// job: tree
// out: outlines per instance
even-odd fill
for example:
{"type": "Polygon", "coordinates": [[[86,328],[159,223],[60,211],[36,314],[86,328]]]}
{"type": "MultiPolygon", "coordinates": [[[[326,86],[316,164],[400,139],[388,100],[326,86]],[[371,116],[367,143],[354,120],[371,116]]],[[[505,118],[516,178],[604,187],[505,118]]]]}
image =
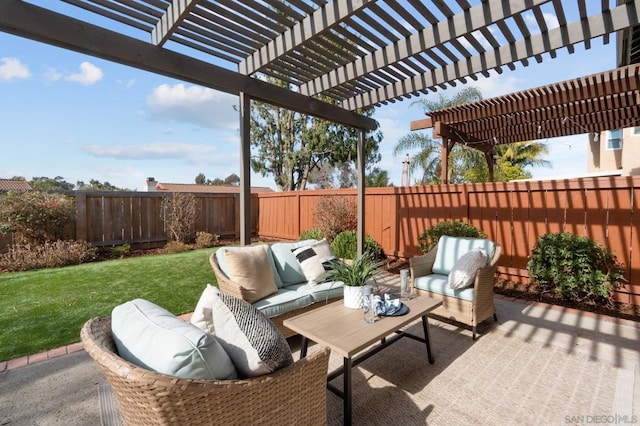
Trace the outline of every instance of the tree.
{"type": "Polygon", "coordinates": [[[32,189],[47,192],[59,192],[70,191],[74,189],[74,184],[65,181],[63,177],[57,176],[53,179],[46,177],[33,177],[29,183],[32,189]]]}
{"type": "MultiPolygon", "coordinates": [[[[263,176],[273,175],[276,185],[282,190],[290,190],[305,189],[309,181],[311,171],[325,164],[332,166],[354,163],[356,159],[356,143],[358,136],[358,130],[334,124],[327,121],[256,101],[252,103],[251,114],[251,144],[253,148],[251,163],[252,169],[263,176]]],[[[366,163],[371,165],[380,161],[379,144],[382,138],[381,132],[375,131],[368,134],[365,140],[366,163]]],[[[289,87],[288,83],[272,77],[266,77],[267,82],[283,87],[289,87]]],[[[373,113],[373,108],[357,111],[369,118],[373,113]]],[[[322,97],[322,100],[335,103],[332,99],[322,97]]]]}
{"type": "Polygon", "coordinates": [[[128,190],[126,189],[122,189],[115,186],[106,181],[103,183],[98,180],[91,179],[88,184],[82,181],[77,181],[76,186],[77,191],[117,191],[128,190]]]}
{"type": "Polygon", "coordinates": [[[199,173],[196,177],[195,180],[195,184],[202,185],[208,185],[210,181],[206,179],[206,177],[203,173],[199,173]]]}
{"type": "Polygon", "coordinates": [[[195,178],[195,183],[201,185],[226,186],[239,186],[240,178],[234,173],[231,174],[224,179],[224,180],[220,178],[216,178],[212,180],[207,179],[203,173],[199,173],[195,178]]]}
{"type": "Polygon", "coordinates": [[[368,187],[385,187],[392,186],[389,181],[388,172],[378,167],[374,167],[365,177],[366,185],[368,187]]]}
{"type": "MultiPolygon", "coordinates": [[[[531,141],[500,145],[496,146],[496,161],[494,167],[494,180],[499,181],[527,178],[532,176],[525,167],[550,166],[549,162],[539,157],[549,152],[545,143],[531,141]]],[[[433,139],[425,132],[413,132],[402,137],[394,147],[393,154],[396,158],[408,151],[418,150],[410,162],[409,170],[412,174],[417,171],[422,171],[422,177],[417,182],[424,184],[436,184],[441,182],[441,160],[442,146],[441,142],[433,139]]],[[[475,182],[488,182],[489,174],[484,153],[461,144],[456,144],[449,154],[448,181],[452,183],[475,182]]],[[[482,96],[479,90],[475,88],[466,88],[451,98],[446,98],[441,93],[436,100],[424,99],[411,103],[421,105],[426,113],[459,104],[481,100],[482,96]]]]}

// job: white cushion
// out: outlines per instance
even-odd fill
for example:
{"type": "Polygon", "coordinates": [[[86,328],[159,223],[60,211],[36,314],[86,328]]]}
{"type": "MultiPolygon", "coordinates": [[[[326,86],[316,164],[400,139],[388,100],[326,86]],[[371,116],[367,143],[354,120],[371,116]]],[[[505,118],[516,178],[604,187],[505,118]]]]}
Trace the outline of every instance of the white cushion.
{"type": "Polygon", "coordinates": [[[227,380],[239,378],[237,372],[229,356],[215,337],[191,324],[180,319],[168,311],[148,301],[141,299],[136,299],[115,307],[112,312],[112,333],[119,355],[124,359],[136,365],[158,372],[182,378],[227,380]]]}
{"type": "Polygon", "coordinates": [[[212,318],[217,338],[233,362],[240,376],[244,378],[253,377],[267,374],[290,365],[294,362],[289,345],[283,335],[267,317],[251,304],[232,296],[222,293],[216,288],[212,286],[213,293],[212,318]]]}
{"type": "Polygon", "coordinates": [[[457,259],[448,277],[448,284],[451,289],[460,289],[468,287],[473,284],[477,270],[482,267],[486,266],[487,258],[485,251],[482,249],[475,249],[468,252],[457,259]]]}
{"type": "Polygon", "coordinates": [[[326,280],[326,273],[329,267],[331,261],[336,259],[330,245],[325,238],[309,245],[295,249],[293,252],[300,266],[309,285],[313,285],[326,280]]]}
{"type": "Polygon", "coordinates": [[[214,286],[207,284],[207,285],[200,297],[190,319],[190,322],[199,328],[211,334],[215,334],[215,329],[213,323],[212,307],[214,295],[214,286]]]}

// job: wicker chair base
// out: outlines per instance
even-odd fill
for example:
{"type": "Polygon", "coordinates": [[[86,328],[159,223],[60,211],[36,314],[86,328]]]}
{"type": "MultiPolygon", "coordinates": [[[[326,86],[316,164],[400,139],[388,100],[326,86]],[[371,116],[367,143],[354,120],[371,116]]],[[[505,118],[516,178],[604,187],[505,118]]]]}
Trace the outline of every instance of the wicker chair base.
{"type": "Polygon", "coordinates": [[[330,349],[322,348],[288,367],[271,374],[244,380],[205,380],[183,379],[154,372],[130,363],[117,355],[111,332],[111,319],[106,317],[90,319],[81,330],[81,339],[88,354],[95,360],[111,386],[121,408],[126,425],[205,425],[256,424],[275,425],[326,424],[326,379],[330,349]]]}

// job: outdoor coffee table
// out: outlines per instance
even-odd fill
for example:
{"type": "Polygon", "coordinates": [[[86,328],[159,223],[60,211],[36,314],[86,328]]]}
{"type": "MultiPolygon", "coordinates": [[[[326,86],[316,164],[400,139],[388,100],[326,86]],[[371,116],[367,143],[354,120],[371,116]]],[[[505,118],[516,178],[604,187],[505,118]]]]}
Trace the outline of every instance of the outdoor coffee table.
{"type": "Polygon", "coordinates": [[[352,384],[351,383],[352,367],[358,364],[403,337],[408,337],[426,344],[428,362],[433,364],[434,360],[431,350],[428,328],[427,314],[441,305],[443,301],[425,296],[418,296],[403,302],[411,309],[405,316],[382,317],[371,324],[365,323],[362,310],[346,308],[341,300],[285,320],[284,326],[302,335],[301,358],[305,357],[309,340],[328,347],[343,357],[343,367],[329,374],[327,388],[344,400],[344,425],[351,425],[352,384]],[[399,329],[418,319],[422,319],[424,338],[407,333],[399,329]],[[342,392],[328,382],[343,373],[344,386],[342,392]],[[374,346],[375,342],[381,342],[374,346]],[[367,351],[361,352],[368,347],[367,351]]]}

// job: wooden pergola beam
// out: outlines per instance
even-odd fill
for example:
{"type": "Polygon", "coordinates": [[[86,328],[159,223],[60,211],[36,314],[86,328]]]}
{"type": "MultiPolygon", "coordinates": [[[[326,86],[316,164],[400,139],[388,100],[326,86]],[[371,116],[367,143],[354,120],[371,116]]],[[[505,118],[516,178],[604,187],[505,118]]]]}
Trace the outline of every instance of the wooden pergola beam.
{"type": "Polygon", "coordinates": [[[366,107],[402,97],[409,93],[415,93],[468,76],[474,75],[488,69],[496,69],[502,66],[566,47],[638,24],[637,10],[640,6],[640,0],[635,0],[609,10],[607,14],[599,14],[591,16],[582,21],[568,23],[565,27],[553,28],[547,33],[536,34],[518,41],[512,44],[501,46],[497,49],[437,68],[385,86],[373,89],[365,93],[359,94],[342,101],[342,105],[348,109],[353,110],[366,107]]]}

